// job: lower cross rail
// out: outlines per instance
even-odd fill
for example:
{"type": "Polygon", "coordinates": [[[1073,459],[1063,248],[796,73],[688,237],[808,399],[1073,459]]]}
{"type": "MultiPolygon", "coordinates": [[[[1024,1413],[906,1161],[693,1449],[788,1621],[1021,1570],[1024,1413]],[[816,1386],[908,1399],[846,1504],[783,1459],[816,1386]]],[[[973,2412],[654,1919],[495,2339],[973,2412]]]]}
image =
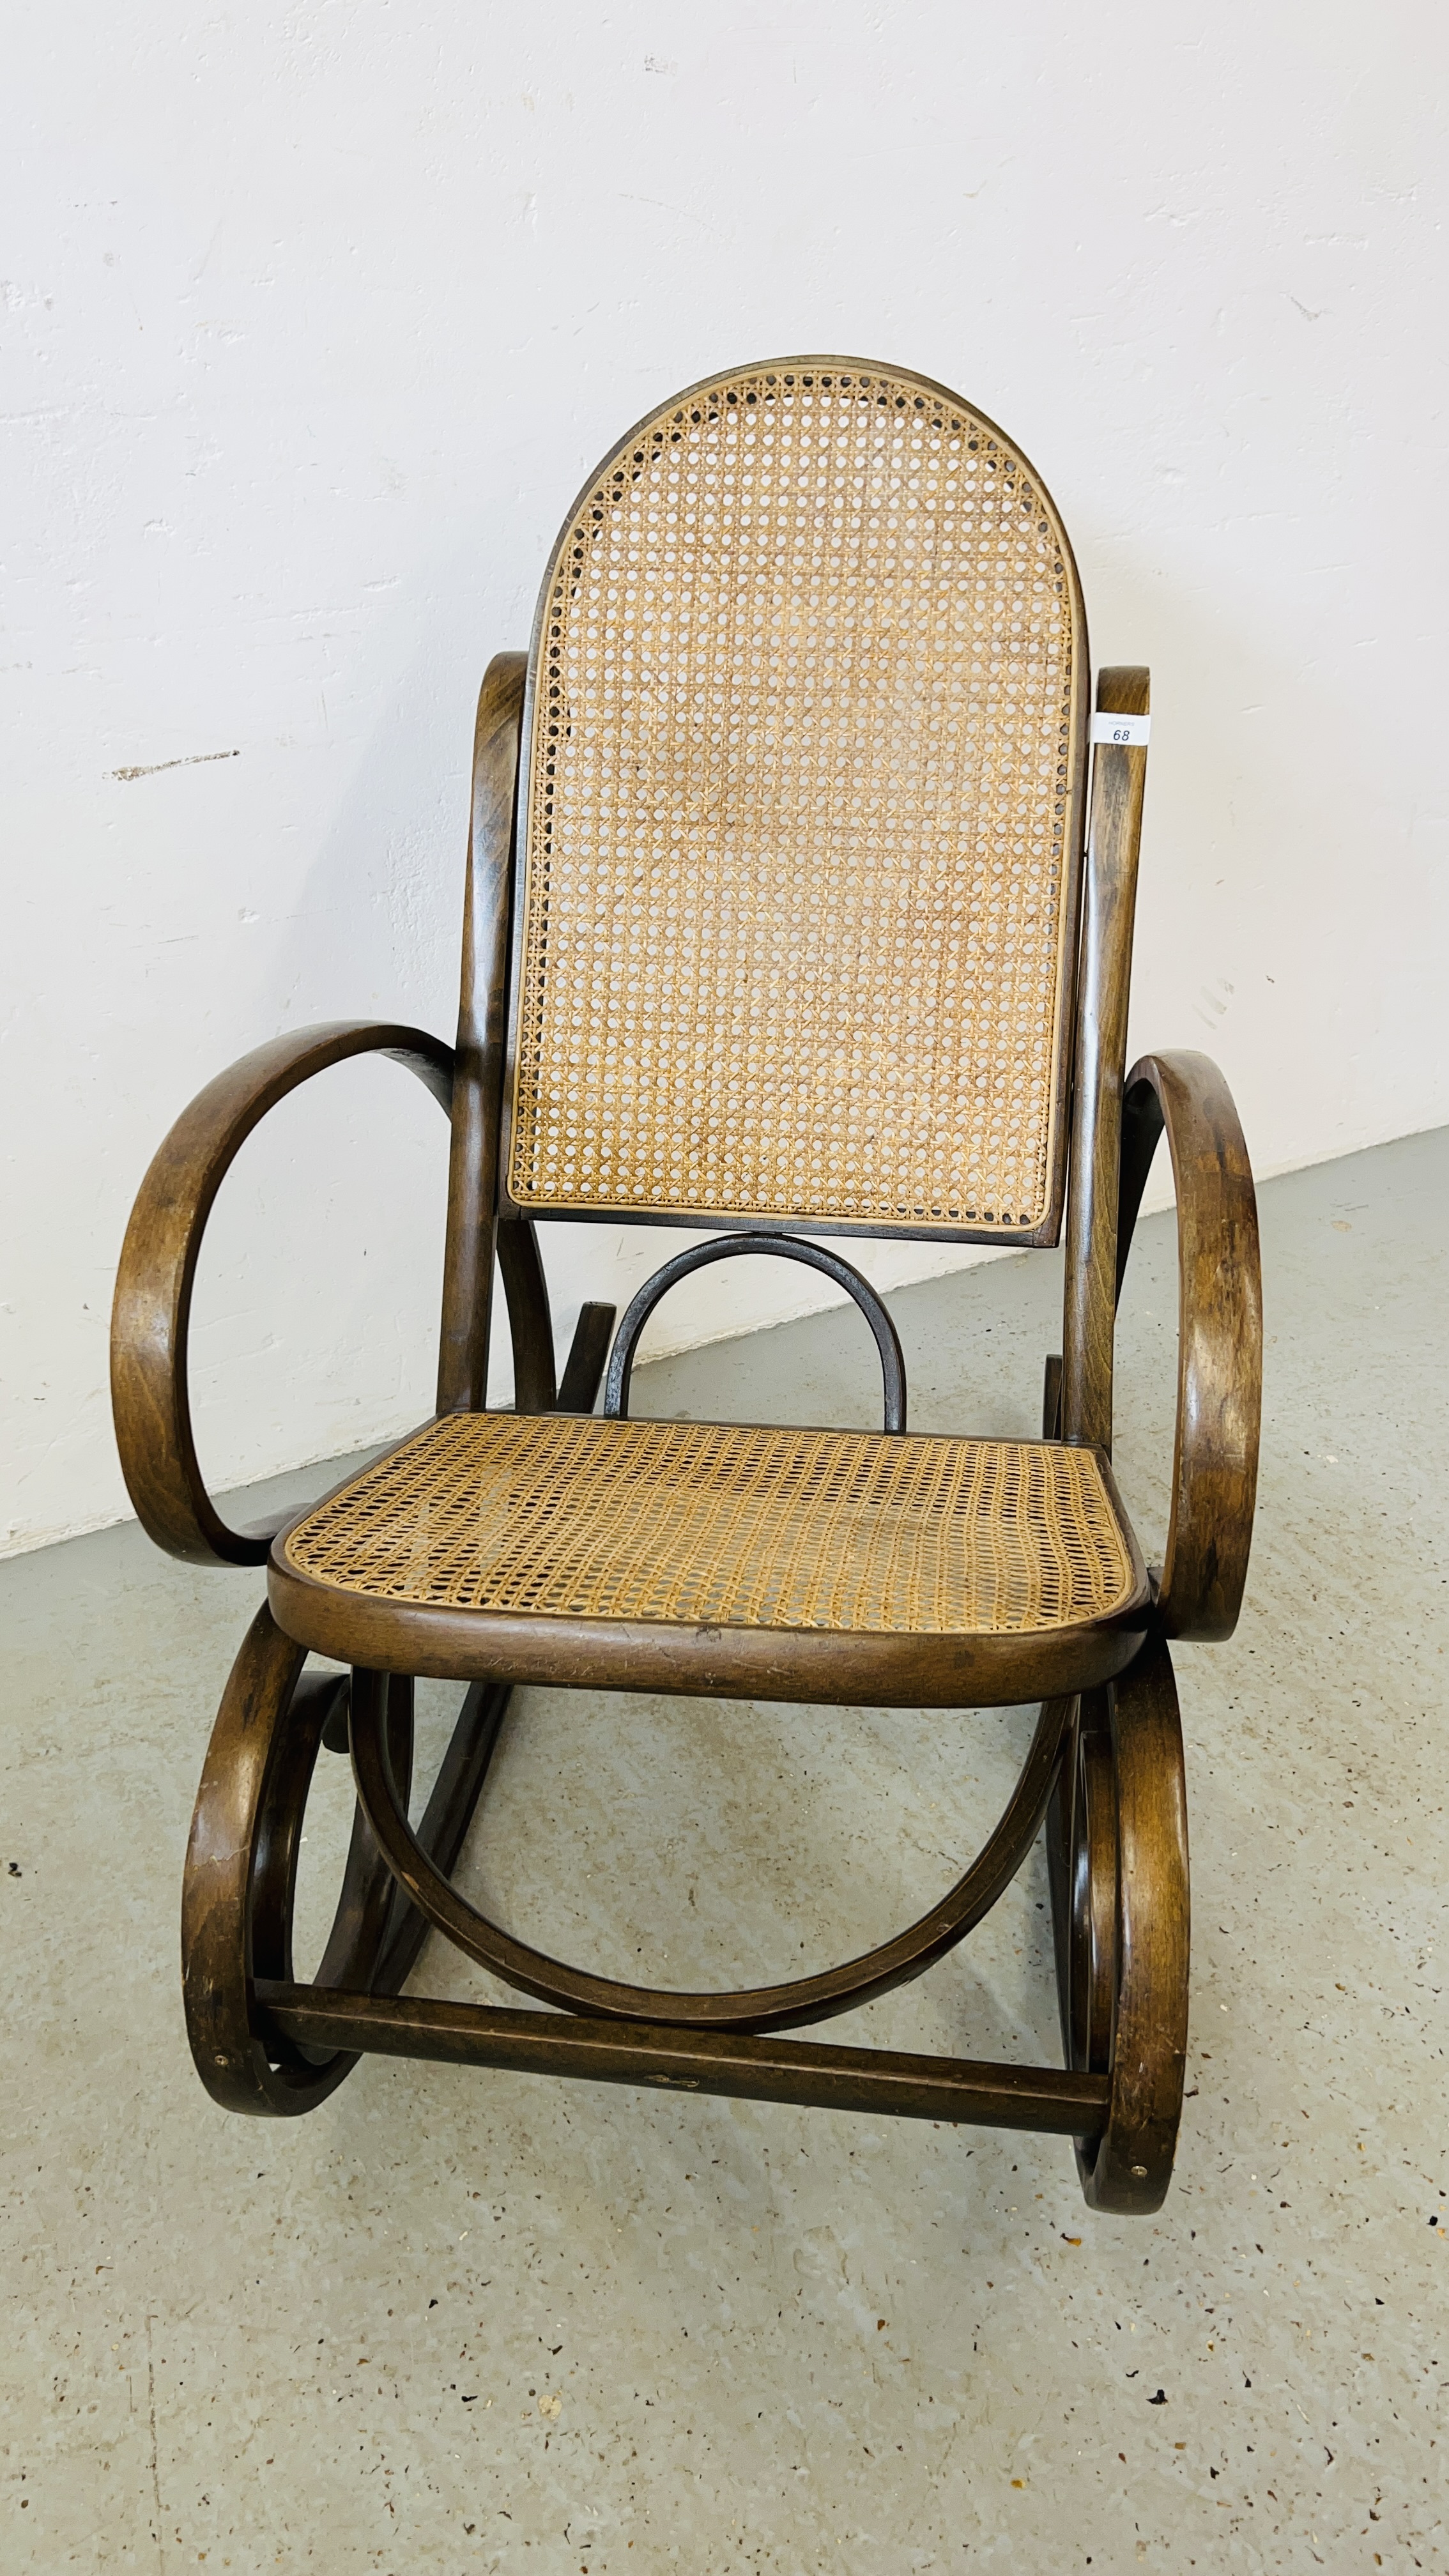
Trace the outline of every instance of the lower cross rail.
{"type": "Polygon", "coordinates": [[[258,1979],[254,1993],[264,2038],[316,2051],[347,2050],[838,2109],[1061,2134],[1090,2141],[1101,2134],[1107,2115],[1109,2084],[1105,2075],[834,2046],[513,2008],[490,2008],[413,1996],[388,1997],[258,1979]]]}

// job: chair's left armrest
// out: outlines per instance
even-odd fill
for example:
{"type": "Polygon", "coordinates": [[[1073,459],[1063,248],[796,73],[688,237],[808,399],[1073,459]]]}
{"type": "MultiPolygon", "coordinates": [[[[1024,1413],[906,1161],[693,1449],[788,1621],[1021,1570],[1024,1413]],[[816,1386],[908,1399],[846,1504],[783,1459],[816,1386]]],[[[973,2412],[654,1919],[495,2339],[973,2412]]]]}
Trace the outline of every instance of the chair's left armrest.
{"type": "Polygon", "coordinates": [[[205,1087],[176,1121],[148,1169],[130,1218],[120,1261],[112,1315],[111,1380],[116,1437],[128,1492],[147,1533],[166,1551],[195,1563],[263,1563],[275,1529],[230,1529],[221,1519],[201,1477],[193,1439],[188,1392],[187,1339],[192,1290],[204,1228],[222,1179],[245,1138],[277,1101],[310,1077],[349,1057],[380,1051],[410,1068],[447,1110],[452,1096],[454,1049],[407,1025],[355,1021],[326,1024],[291,1033],[253,1050],[205,1087]]]}
{"type": "Polygon", "coordinates": [[[1245,1582],[1252,1535],[1260,1429],[1263,1333],[1258,1225],[1253,1178],[1240,1122],[1222,1073],[1205,1055],[1187,1051],[1143,1056],[1128,1075],[1123,1101],[1117,1276],[1119,1296],[1137,1215],[1159,1135],[1167,1133],[1177,1193],[1179,1268],[1178,1396],[1171,1514],[1158,1603],[1158,1624],[1166,1635],[1201,1641],[1224,1639],[1235,1627],[1245,1582]]]}

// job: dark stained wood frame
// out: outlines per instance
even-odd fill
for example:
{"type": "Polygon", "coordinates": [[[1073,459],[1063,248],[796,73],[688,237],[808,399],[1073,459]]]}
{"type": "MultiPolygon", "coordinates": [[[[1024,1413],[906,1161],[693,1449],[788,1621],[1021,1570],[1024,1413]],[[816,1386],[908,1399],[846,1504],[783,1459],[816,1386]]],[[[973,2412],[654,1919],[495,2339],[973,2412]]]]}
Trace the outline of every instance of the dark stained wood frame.
{"type": "Polygon", "coordinates": [[[351,1057],[380,1051],[422,1078],[445,1111],[452,1106],[453,1050],[421,1031],[400,1025],[356,1021],[315,1026],[271,1041],[244,1057],[202,1089],[170,1131],[146,1172],[122,1246],[112,1314],[111,1391],[122,1469],[138,1518],[158,1547],[195,1563],[264,1563],[280,1522],[239,1531],[226,1526],[206,1490],[195,1452],[189,1403],[188,1338],[191,1299],[204,1229],[225,1174],[244,1140],[277,1102],[313,1075],[351,1057]]]}
{"type": "MultiPolygon", "coordinates": [[[[1182,2096],[1190,1925],[1182,1748],[1168,1640],[1229,1635],[1245,1582],[1255,1493],[1262,1332],[1255,1201],[1242,1131],[1220,1073],[1199,1054],[1152,1055],[1123,1070],[1146,751],[1104,743],[1095,751],[1080,933],[1063,1350],[1047,1362],[1043,1436],[1094,1447],[1110,1479],[1114,1322],[1134,1228],[1157,1139],[1166,1130],[1177,1189],[1180,1287],[1179,1372],[1171,1521],[1161,1570],[1140,1563],[1131,1602],[1115,1620],[1042,1638],[933,1639],[492,1617],[350,1598],[299,1578],[274,1549],[275,1527],[229,1528],[204,1488],[192,1438],[186,1373],[189,1307],[203,1228],[234,1153],[267,1110],[305,1079],[364,1051],[389,1054],[425,1082],[452,1118],[438,1412],[484,1407],[495,1266],[503,1281],[520,1411],[594,1409],[615,1310],[585,1305],[560,1383],[538,1238],[501,1196],[500,1165],[525,658],[510,653],[488,667],[476,727],[457,1045],[393,1023],[343,1022],[271,1042],[208,1085],[175,1125],[143,1181],[122,1251],[113,1322],[113,1397],[122,1464],[139,1517],[158,1544],[196,1563],[269,1563],[269,1603],[256,1614],[223,1697],[195,1809],[184,1891],[184,1989],[191,2047],[204,2085],[227,2108],[291,2116],[324,2099],[366,2051],[1070,2135],[1091,2206],[1138,2214],[1160,2205],[1170,2177],[1182,2096]],[[738,1994],[680,1995],[621,1985],[527,1949],[461,1898],[450,1883],[516,1680],[862,1703],[1043,1703],[1033,1745],[1003,1819],[947,1897],[907,1933],[823,1975],[738,1994]],[[1065,2067],[1013,2067],[786,2041],[778,2033],[844,2011],[917,1974],[972,1929],[1016,1873],[1045,1823],[1065,2067]],[[319,1747],[350,1742],[358,1804],[333,1933],[311,1986],[293,1978],[290,1925],[302,1821],[319,1747]],[[497,2010],[400,1995],[429,1928],[560,2014],[497,2010]],[[471,1682],[420,1827],[407,1824],[414,1674],[471,1682]],[[309,1648],[349,1664],[351,1677],[305,1671],[309,1648]]],[[[681,1270],[738,1248],[812,1257],[789,1240],[710,1246],[665,1265],[624,1318],[611,1375],[613,1410],[625,1409],[633,1347],[649,1305],[681,1270]]],[[[1098,675],[1100,712],[1146,715],[1147,673],[1123,668],[1098,675]]],[[[893,1332],[866,1292],[890,1387],[893,1332]]]]}

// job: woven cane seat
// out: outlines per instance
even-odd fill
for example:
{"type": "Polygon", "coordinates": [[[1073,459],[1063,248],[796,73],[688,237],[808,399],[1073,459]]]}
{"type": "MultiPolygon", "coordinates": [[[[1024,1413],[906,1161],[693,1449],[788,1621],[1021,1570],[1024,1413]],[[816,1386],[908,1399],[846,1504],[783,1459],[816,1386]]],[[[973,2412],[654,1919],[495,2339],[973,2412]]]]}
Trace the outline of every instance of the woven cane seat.
{"type": "Polygon", "coordinates": [[[314,1586],[364,1600],[536,1618],[909,1636],[1022,1636],[1107,1621],[1138,1597],[1141,1566],[1097,1452],[1047,1443],[791,1428],[482,1413],[445,1415],[368,1468],[296,1523],[277,1550],[283,1568],[314,1586]]]}

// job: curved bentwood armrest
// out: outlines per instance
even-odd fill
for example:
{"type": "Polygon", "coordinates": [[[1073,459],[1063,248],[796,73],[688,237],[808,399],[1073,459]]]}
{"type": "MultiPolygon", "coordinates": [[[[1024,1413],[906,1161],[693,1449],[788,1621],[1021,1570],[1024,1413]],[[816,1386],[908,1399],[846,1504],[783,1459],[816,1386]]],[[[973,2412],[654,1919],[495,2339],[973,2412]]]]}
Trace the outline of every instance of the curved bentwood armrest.
{"type": "Polygon", "coordinates": [[[1201,1641],[1224,1639],[1236,1625],[1248,1565],[1256,1491],[1262,1380],[1262,1301],[1256,1200],[1248,1154],[1234,1104],[1220,1070],[1203,1054],[1187,1051],[1143,1056],[1128,1076],[1123,1098],[1117,1270],[1119,1297],[1137,1216],[1158,1139],[1166,1128],[1177,1193],[1179,1264],[1179,1365],[1172,1503],[1156,1623],[1166,1636],[1201,1641]]]}
{"type": "Polygon", "coordinates": [[[116,1437],[127,1488],[142,1524],[155,1543],[180,1558],[202,1563],[263,1564],[278,1524],[233,1531],[222,1521],[202,1481],[193,1440],[188,1391],[188,1324],[196,1267],[205,1226],[222,1179],[247,1135],[279,1100],[312,1076],[349,1057],[380,1052],[407,1066],[449,1111],[453,1086],[453,1049],[420,1030],[399,1024],[352,1021],[317,1025],[274,1040],[249,1053],[203,1089],[173,1126],[145,1176],[130,1219],[121,1256],[112,1315],[111,1380],[116,1437]]]}

